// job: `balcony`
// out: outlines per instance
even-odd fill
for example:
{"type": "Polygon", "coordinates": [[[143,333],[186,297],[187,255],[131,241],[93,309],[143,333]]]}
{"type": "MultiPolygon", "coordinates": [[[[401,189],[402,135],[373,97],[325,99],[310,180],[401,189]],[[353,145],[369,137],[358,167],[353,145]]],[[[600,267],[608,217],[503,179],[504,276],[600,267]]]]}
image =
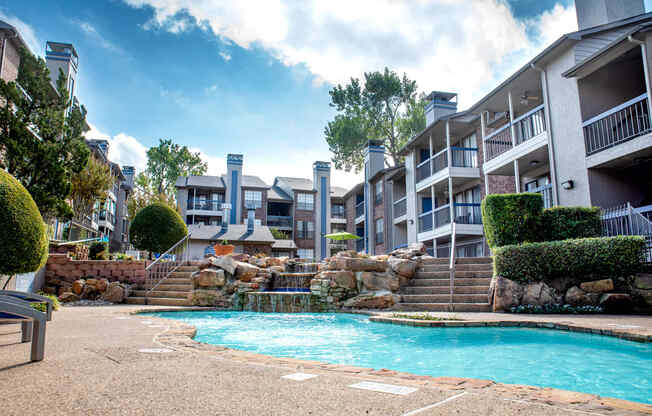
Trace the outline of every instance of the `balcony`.
{"type": "Polygon", "coordinates": [[[113,213],[103,210],[99,212],[98,219],[98,220],[102,226],[101,222],[107,222],[111,224],[115,224],[115,216],[113,213]]]}
{"type": "Polygon", "coordinates": [[[207,211],[216,212],[221,212],[221,206],[225,201],[222,199],[212,200],[208,200],[197,198],[189,198],[188,201],[187,210],[207,211]]]}
{"type": "Polygon", "coordinates": [[[398,200],[393,203],[393,218],[395,221],[400,218],[406,216],[407,210],[407,198],[406,196],[398,200]]]}
{"type": "Polygon", "coordinates": [[[363,200],[356,205],[355,210],[355,222],[358,223],[364,220],[364,215],[365,205],[363,200]]]}
{"type": "Polygon", "coordinates": [[[310,240],[314,240],[315,233],[313,232],[315,231],[297,230],[296,237],[298,239],[310,240]]]}
{"type": "Polygon", "coordinates": [[[425,187],[445,179],[450,176],[465,178],[480,178],[480,173],[478,167],[477,157],[478,149],[474,147],[470,148],[465,147],[451,146],[450,149],[452,164],[448,160],[448,148],[445,148],[434,155],[429,159],[420,163],[417,167],[417,191],[425,187]]]}
{"type": "Polygon", "coordinates": [[[582,126],[584,135],[586,152],[587,157],[648,133],[652,130],[650,123],[650,118],[648,100],[647,94],[643,94],[635,98],[583,122],[582,126]]]}
{"type": "Polygon", "coordinates": [[[516,137],[512,141],[511,128],[511,124],[508,123],[498,129],[485,137],[484,142],[485,160],[488,162],[509,151],[520,145],[538,136],[546,131],[544,105],[539,106],[515,119],[513,123],[516,137]]]}
{"type": "Polygon", "coordinates": [[[293,229],[293,216],[277,216],[267,215],[267,226],[276,228],[281,229],[293,229]]]}
{"type": "Polygon", "coordinates": [[[460,224],[482,224],[481,207],[481,203],[454,203],[454,217],[455,223],[460,224]]]}
{"type": "Polygon", "coordinates": [[[450,207],[448,204],[437,208],[435,210],[424,213],[419,216],[418,232],[421,233],[431,231],[440,227],[450,224],[450,207]]]}
{"type": "Polygon", "coordinates": [[[553,206],[552,193],[552,184],[547,184],[536,188],[528,190],[528,192],[536,193],[540,193],[542,195],[544,204],[544,208],[550,208],[553,206]]]}
{"type": "MultiPolygon", "coordinates": [[[[419,216],[418,231],[418,237],[419,241],[425,241],[445,236],[451,233],[451,221],[450,212],[451,206],[447,204],[419,216]]],[[[454,221],[457,225],[457,233],[463,235],[483,235],[483,230],[480,203],[454,203],[452,208],[454,216],[454,221]]]]}

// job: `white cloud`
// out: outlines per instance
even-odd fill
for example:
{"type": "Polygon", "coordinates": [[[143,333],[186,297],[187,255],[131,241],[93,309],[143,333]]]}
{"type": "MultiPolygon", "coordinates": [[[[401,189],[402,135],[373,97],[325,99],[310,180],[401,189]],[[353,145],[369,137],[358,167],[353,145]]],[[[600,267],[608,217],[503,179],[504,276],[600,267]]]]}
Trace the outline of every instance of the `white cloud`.
{"type": "Polygon", "coordinates": [[[88,35],[98,44],[102,47],[108,50],[119,53],[123,53],[123,50],[100,34],[94,26],[88,22],[83,21],[73,20],[73,24],[78,25],[80,29],[88,35]]]}
{"type": "Polygon", "coordinates": [[[202,160],[204,162],[207,164],[207,170],[206,175],[214,176],[218,176],[222,175],[226,173],[226,162],[225,158],[216,156],[210,155],[204,152],[198,148],[192,147],[188,149],[192,152],[199,152],[202,160]]]}
{"type": "Polygon", "coordinates": [[[504,0],[469,0],[465,1],[441,0],[399,2],[392,0],[315,0],[298,2],[279,0],[242,1],[148,0],[123,0],[134,7],[152,6],[154,17],[146,26],[160,28],[176,33],[197,25],[243,48],[262,47],[287,66],[303,64],[314,74],[313,85],[320,86],[322,82],[345,83],[352,76],[361,76],[364,71],[379,70],[386,66],[417,80],[421,90],[450,90],[459,92],[464,106],[469,105],[506,76],[515,67],[534,55],[544,44],[564,33],[576,29],[574,8],[557,5],[537,18],[524,21],[517,20],[504,0]],[[528,37],[528,28],[535,28],[536,38],[528,37]]]}
{"type": "Polygon", "coordinates": [[[229,61],[233,58],[232,57],[229,53],[222,51],[220,51],[219,54],[224,60],[228,62],[229,61]]]}
{"type": "Polygon", "coordinates": [[[35,30],[28,24],[24,22],[17,17],[9,15],[0,10],[0,19],[15,27],[21,37],[26,43],[31,52],[37,55],[43,56],[44,47],[44,43],[41,42],[37,36],[35,30]]]}
{"type": "Polygon", "coordinates": [[[109,159],[121,166],[134,166],[139,173],[147,168],[147,152],[148,148],[141,143],[138,139],[132,136],[122,133],[112,137],[98,130],[94,125],[90,124],[91,129],[85,134],[87,139],[101,139],[109,141],[109,159]]]}

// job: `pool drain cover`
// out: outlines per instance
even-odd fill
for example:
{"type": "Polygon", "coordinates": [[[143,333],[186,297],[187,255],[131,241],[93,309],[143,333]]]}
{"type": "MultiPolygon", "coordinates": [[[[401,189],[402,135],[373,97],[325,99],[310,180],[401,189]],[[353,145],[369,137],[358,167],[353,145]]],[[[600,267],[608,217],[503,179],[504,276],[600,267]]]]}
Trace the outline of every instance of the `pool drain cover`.
{"type": "Polygon", "coordinates": [[[139,349],[139,352],[144,353],[166,353],[173,352],[174,350],[166,348],[151,348],[147,349],[139,349]]]}
{"type": "Polygon", "coordinates": [[[317,375],[310,374],[304,373],[295,373],[287,375],[281,377],[281,378],[286,379],[298,381],[304,381],[313,378],[317,377],[317,375]]]}
{"type": "Polygon", "coordinates": [[[417,388],[408,387],[388,384],[379,383],[371,382],[362,382],[348,386],[353,388],[373,391],[393,394],[398,395],[406,395],[417,391],[417,388]]]}

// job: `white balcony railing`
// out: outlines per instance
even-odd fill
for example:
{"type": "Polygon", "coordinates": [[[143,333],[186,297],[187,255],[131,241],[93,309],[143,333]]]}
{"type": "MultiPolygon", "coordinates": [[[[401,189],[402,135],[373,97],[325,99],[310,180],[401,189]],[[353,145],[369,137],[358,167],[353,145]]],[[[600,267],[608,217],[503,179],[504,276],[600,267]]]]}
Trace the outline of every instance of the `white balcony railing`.
{"type": "MultiPolygon", "coordinates": [[[[516,138],[515,142],[517,146],[546,131],[544,105],[542,104],[515,119],[513,122],[516,138]]],[[[508,123],[485,137],[484,141],[485,145],[484,147],[486,160],[488,161],[512,149],[514,146],[511,133],[511,123],[508,123]]]]}
{"type": "Polygon", "coordinates": [[[418,232],[420,233],[430,231],[448,224],[450,224],[450,205],[446,205],[442,206],[435,209],[419,215],[418,222],[418,232]]]}
{"type": "Polygon", "coordinates": [[[651,131],[650,118],[647,94],[643,94],[637,97],[583,122],[582,126],[584,134],[586,153],[586,157],[629,140],[647,133],[651,131]]]}
{"type": "Polygon", "coordinates": [[[395,219],[403,216],[406,215],[407,211],[407,198],[406,196],[402,198],[401,198],[393,203],[393,218],[395,219]]]}
{"type": "MultiPolygon", "coordinates": [[[[448,148],[444,148],[426,160],[417,165],[417,183],[449,167],[448,154],[448,148]]],[[[451,146],[452,167],[463,167],[472,168],[477,167],[477,148],[451,146]]]]}

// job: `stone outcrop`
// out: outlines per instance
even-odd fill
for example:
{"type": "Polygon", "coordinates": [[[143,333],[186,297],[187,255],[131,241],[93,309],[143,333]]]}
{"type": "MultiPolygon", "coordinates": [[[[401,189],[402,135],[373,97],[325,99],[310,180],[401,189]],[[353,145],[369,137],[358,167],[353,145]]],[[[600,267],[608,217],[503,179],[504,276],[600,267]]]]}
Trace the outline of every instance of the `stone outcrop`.
{"type": "Polygon", "coordinates": [[[383,273],[373,272],[358,272],[356,277],[362,284],[362,288],[364,292],[369,291],[397,291],[400,287],[398,278],[392,271],[383,273]]]}
{"type": "Polygon", "coordinates": [[[652,307],[652,274],[640,274],[634,277],[632,284],[632,291],[635,295],[639,296],[642,300],[648,307],[652,307]]]}
{"type": "Polygon", "coordinates": [[[599,305],[602,306],[607,313],[626,313],[631,312],[633,304],[631,296],[629,294],[621,293],[606,293],[601,296],[599,301],[599,305]]]}
{"type": "Polygon", "coordinates": [[[236,272],[237,262],[232,258],[234,257],[226,255],[228,256],[211,257],[208,262],[213,266],[223,270],[233,276],[236,272]]]}
{"type": "Polygon", "coordinates": [[[101,299],[112,303],[120,303],[124,302],[129,295],[129,287],[118,282],[110,282],[107,287],[103,294],[101,295],[101,299]]]}
{"type": "Polygon", "coordinates": [[[414,277],[418,265],[416,261],[411,260],[403,258],[393,257],[388,258],[388,264],[394,272],[404,277],[409,278],[414,277]]]}
{"type": "Polygon", "coordinates": [[[565,303],[575,306],[593,305],[597,305],[600,295],[595,293],[588,293],[576,286],[573,286],[566,292],[565,297],[565,303]]]}
{"type": "Polygon", "coordinates": [[[236,272],[235,274],[236,278],[244,282],[248,282],[255,277],[260,269],[256,266],[247,263],[241,262],[237,262],[236,272]]]}
{"type": "Polygon", "coordinates": [[[548,304],[557,304],[561,303],[561,298],[555,294],[554,289],[550,288],[545,282],[538,282],[536,283],[531,283],[526,286],[523,293],[522,304],[540,306],[548,304]]]}
{"type": "Polygon", "coordinates": [[[195,290],[188,295],[188,299],[192,305],[199,306],[210,306],[215,307],[219,306],[223,307],[230,306],[230,302],[218,291],[212,290],[198,289],[200,290],[195,290]]]}
{"type": "Polygon", "coordinates": [[[315,279],[323,279],[327,280],[332,281],[338,286],[343,288],[352,290],[357,288],[356,278],[353,272],[344,270],[338,271],[325,271],[318,273],[315,277],[315,279]]]}
{"type": "Polygon", "coordinates": [[[359,258],[335,257],[335,263],[337,270],[346,270],[356,272],[367,271],[371,271],[382,272],[386,270],[388,266],[387,261],[381,260],[377,260],[369,258],[359,258]]]}
{"type": "Polygon", "coordinates": [[[520,305],[524,292],[524,288],[519,284],[509,279],[499,276],[494,278],[493,285],[493,312],[504,311],[508,311],[510,307],[520,305]]]}
{"type": "Polygon", "coordinates": [[[382,294],[369,294],[371,295],[364,294],[354,297],[345,301],[343,306],[346,308],[359,309],[384,309],[392,307],[396,302],[395,296],[390,293],[386,293],[382,294]]]}
{"type": "Polygon", "coordinates": [[[410,259],[426,255],[427,252],[426,247],[423,243],[412,243],[406,248],[402,248],[394,250],[390,253],[390,257],[393,257],[405,259],[410,259]]]}
{"type": "Polygon", "coordinates": [[[72,283],[72,292],[77,295],[81,295],[82,292],[85,284],[85,281],[81,279],[79,280],[77,280],[72,283]]]}
{"type": "Polygon", "coordinates": [[[225,285],[226,281],[225,274],[224,270],[209,268],[195,273],[192,278],[195,287],[221,287],[225,285]]]}
{"type": "Polygon", "coordinates": [[[65,292],[59,296],[59,300],[64,303],[77,301],[81,299],[80,296],[74,293],[70,292],[65,292]]]}
{"type": "Polygon", "coordinates": [[[586,292],[595,293],[603,293],[608,292],[614,290],[614,284],[612,279],[602,279],[604,280],[599,280],[587,282],[580,283],[580,288],[586,292]]]}

